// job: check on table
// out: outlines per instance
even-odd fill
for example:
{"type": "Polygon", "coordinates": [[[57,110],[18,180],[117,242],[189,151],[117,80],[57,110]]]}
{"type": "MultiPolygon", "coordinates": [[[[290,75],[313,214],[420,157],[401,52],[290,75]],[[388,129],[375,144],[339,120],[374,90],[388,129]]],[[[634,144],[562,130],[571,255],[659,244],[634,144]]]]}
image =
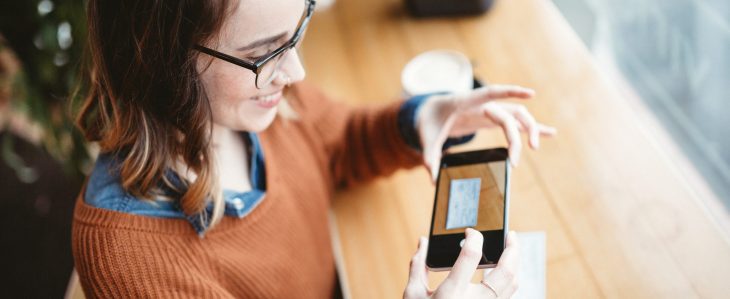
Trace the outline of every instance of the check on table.
{"type": "MultiPolygon", "coordinates": [[[[558,137],[543,140],[539,151],[523,150],[521,164],[512,171],[510,228],[519,231],[545,231],[546,296],[556,298],[726,298],[730,292],[730,243],[727,214],[710,211],[727,211],[712,200],[714,195],[641,102],[623,91],[622,84],[603,71],[549,0],[498,0],[486,16],[416,20],[407,15],[401,0],[337,0],[329,9],[316,12],[302,50],[309,80],[322,87],[329,95],[356,106],[395,100],[401,94],[400,71],[410,58],[426,50],[451,49],[467,54],[476,66],[474,74],[486,82],[518,84],[536,89],[537,97],[524,103],[540,121],[559,128],[558,137]]],[[[425,169],[396,172],[395,176],[337,194],[333,207],[333,238],[345,290],[353,298],[399,298],[407,282],[409,261],[416,249],[418,236],[428,235],[435,189],[425,169]]],[[[500,130],[480,132],[475,140],[458,150],[505,146],[500,130]]],[[[429,273],[432,287],[445,278],[446,273],[429,273]]]]}

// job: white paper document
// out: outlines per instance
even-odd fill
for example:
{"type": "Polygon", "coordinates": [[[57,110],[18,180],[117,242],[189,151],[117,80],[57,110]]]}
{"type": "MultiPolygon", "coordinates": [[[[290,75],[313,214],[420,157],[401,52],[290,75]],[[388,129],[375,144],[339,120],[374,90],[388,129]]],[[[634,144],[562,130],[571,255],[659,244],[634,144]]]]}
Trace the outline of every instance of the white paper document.
{"type": "Polygon", "coordinates": [[[541,231],[535,232],[520,232],[518,235],[520,246],[520,263],[518,275],[518,289],[512,298],[515,299],[541,299],[546,297],[546,237],[545,233],[541,231]]]}
{"type": "Polygon", "coordinates": [[[477,218],[479,203],[479,197],[481,185],[481,178],[470,178],[468,179],[453,179],[450,183],[448,209],[446,225],[446,229],[473,227],[477,225],[477,218]]]}

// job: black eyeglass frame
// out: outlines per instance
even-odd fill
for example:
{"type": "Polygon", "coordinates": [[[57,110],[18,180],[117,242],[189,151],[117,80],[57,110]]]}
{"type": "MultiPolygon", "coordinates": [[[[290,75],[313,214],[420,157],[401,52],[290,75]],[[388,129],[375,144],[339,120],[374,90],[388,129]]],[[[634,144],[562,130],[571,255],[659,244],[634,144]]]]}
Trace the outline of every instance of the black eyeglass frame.
{"type": "Polygon", "coordinates": [[[265,56],[252,63],[241,59],[212,49],[199,45],[194,45],[194,49],[214,57],[239,66],[250,70],[256,74],[255,83],[257,88],[263,88],[258,85],[258,77],[265,64],[284,52],[293,47],[295,47],[300,40],[306,29],[313,13],[316,2],[315,0],[306,0],[307,4],[306,12],[303,19],[300,22],[292,38],[283,45],[265,56]]]}

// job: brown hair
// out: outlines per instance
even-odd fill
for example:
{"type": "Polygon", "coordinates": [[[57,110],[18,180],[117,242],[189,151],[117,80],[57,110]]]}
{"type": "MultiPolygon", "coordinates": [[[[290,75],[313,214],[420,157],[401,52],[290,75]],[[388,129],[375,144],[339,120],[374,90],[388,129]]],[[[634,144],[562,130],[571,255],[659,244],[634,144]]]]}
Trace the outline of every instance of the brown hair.
{"type": "Polygon", "coordinates": [[[119,167],[122,187],[132,195],[145,199],[161,196],[160,182],[177,190],[164,176],[166,170],[173,169],[181,163],[196,175],[196,179],[184,182],[186,187],[179,201],[182,210],[190,216],[203,210],[211,197],[214,203],[212,226],[222,215],[222,203],[209,146],[212,120],[211,109],[196,68],[197,52],[191,49],[196,44],[205,44],[215,38],[229,12],[229,3],[224,0],[179,1],[175,0],[134,0],[114,1],[90,0],[87,7],[88,27],[88,71],[84,101],[77,117],[77,124],[89,141],[98,141],[102,152],[111,152],[123,157],[119,167]]]}

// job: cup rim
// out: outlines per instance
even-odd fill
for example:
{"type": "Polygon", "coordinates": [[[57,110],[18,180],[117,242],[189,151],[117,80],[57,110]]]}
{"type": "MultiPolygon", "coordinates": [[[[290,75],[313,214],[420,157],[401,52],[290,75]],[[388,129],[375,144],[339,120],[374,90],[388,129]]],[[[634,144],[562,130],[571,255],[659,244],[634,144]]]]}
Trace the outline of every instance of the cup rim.
{"type": "Polygon", "coordinates": [[[415,81],[414,73],[424,64],[427,63],[435,56],[443,57],[445,53],[448,56],[456,58],[454,62],[458,63],[459,65],[468,69],[468,79],[471,85],[473,75],[472,66],[470,61],[464,53],[450,49],[436,49],[423,52],[417,55],[410,60],[403,69],[401,73],[401,83],[404,93],[414,95],[413,91],[416,91],[415,95],[425,88],[416,86],[418,85],[415,81]]]}

